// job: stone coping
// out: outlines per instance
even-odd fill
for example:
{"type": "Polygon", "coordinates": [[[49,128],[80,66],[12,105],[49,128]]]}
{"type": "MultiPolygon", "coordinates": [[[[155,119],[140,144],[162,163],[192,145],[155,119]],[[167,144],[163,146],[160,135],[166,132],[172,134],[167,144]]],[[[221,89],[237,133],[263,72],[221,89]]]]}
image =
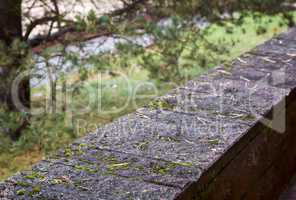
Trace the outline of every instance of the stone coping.
{"type": "MultiPolygon", "coordinates": [[[[42,161],[33,167],[32,171],[21,172],[0,184],[0,199],[71,199],[75,200],[88,199],[92,200],[101,199],[107,200],[124,199],[157,199],[162,200],[177,199],[265,199],[273,190],[275,195],[279,194],[273,187],[286,184],[281,175],[275,176],[274,170],[286,172],[281,166],[283,155],[294,142],[291,128],[295,124],[293,120],[295,96],[296,80],[296,27],[289,31],[259,46],[236,59],[229,65],[217,67],[152,102],[151,104],[119,119],[78,140],[70,146],[58,152],[56,156],[42,161]],[[265,188],[270,184],[272,188],[265,188]],[[287,121],[281,122],[285,117],[287,121]]],[[[294,153],[291,152],[290,167],[294,166],[294,153]]]]}

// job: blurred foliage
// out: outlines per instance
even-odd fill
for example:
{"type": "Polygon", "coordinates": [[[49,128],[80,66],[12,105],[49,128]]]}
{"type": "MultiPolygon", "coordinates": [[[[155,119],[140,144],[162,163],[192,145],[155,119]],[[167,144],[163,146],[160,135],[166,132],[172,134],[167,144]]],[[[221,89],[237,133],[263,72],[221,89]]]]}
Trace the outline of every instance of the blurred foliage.
{"type": "MultiPolygon", "coordinates": [[[[26,113],[18,112],[19,113],[9,112],[4,107],[0,107],[0,177],[6,177],[17,171],[28,167],[34,162],[64,146],[72,142],[75,138],[80,137],[94,130],[98,126],[92,126],[88,128],[76,129],[79,120],[85,120],[88,124],[103,125],[124,114],[131,112],[150,101],[156,95],[160,95],[172,88],[166,83],[171,82],[179,84],[219,64],[224,63],[295,24],[295,12],[280,13],[278,4],[289,1],[263,0],[242,0],[238,1],[230,0],[214,0],[210,1],[202,0],[190,0],[176,1],[160,0],[147,4],[138,6],[145,14],[134,17],[128,17],[119,23],[118,18],[109,15],[97,16],[93,10],[86,17],[76,16],[75,27],[78,31],[96,33],[102,31],[112,32],[116,36],[127,41],[117,44],[117,52],[93,54],[82,58],[79,53],[65,52],[66,47],[62,45],[47,49],[41,54],[46,61],[50,60],[53,54],[61,54],[65,59],[58,66],[48,62],[45,68],[52,69],[45,73],[56,72],[59,76],[53,80],[59,94],[64,82],[68,82],[67,89],[74,93],[73,101],[67,113],[63,112],[52,112],[35,116],[30,116],[30,125],[18,141],[12,142],[8,133],[16,129],[21,122],[28,117],[26,113]],[[124,109],[116,113],[103,113],[108,110],[115,110],[122,107],[131,94],[134,94],[139,84],[146,84],[136,95],[147,95],[146,99],[141,97],[134,102],[129,102],[124,109]],[[147,34],[153,38],[153,43],[146,48],[136,43],[130,37],[147,34]],[[199,28],[192,20],[192,15],[209,16],[206,18],[213,23],[205,28],[199,28]],[[157,24],[159,17],[170,16],[169,26],[162,27],[157,24]],[[79,109],[86,105],[90,105],[90,111],[86,114],[79,114],[79,109]],[[72,72],[64,72],[61,67],[69,63],[72,67],[72,72]],[[131,88],[129,88],[120,74],[126,74],[131,84],[131,88]],[[102,74],[102,82],[98,85],[94,77],[98,73],[102,74]],[[87,94],[97,94],[99,90],[101,106],[97,103],[98,97],[94,95],[88,98],[87,94]],[[159,91],[155,95],[153,89],[148,86],[154,83],[159,91]],[[223,12],[228,12],[228,17],[221,19],[223,12]]],[[[32,108],[44,107],[51,95],[48,88],[41,87],[32,89],[32,94],[42,94],[41,96],[32,98],[32,108]]],[[[10,56],[14,51],[19,52],[23,43],[16,41],[11,50],[11,54],[6,54],[7,50],[0,50],[0,63],[4,64],[10,61],[10,56]]],[[[33,66],[32,55],[28,54],[26,61],[22,62],[25,68],[33,66]]],[[[56,93],[57,108],[64,107],[62,96],[56,93]]]]}
{"type": "Polygon", "coordinates": [[[196,14],[198,13],[204,16],[213,17],[219,17],[219,13],[220,14],[224,12],[245,11],[258,11],[271,14],[282,12],[286,11],[291,3],[296,3],[292,0],[182,0],[178,1],[172,0],[158,0],[153,2],[152,4],[155,10],[163,14],[175,14],[177,13],[185,15],[192,14],[196,14]]]}
{"type": "Polygon", "coordinates": [[[164,28],[159,27],[152,23],[148,23],[146,26],[146,32],[152,34],[155,39],[154,47],[147,51],[142,56],[142,65],[150,71],[151,78],[157,78],[163,81],[172,81],[177,82],[192,77],[185,77],[189,75],[183,72],[188,68],[192,68],[196,67],[205,68],[219,59],[218,54],[227,52],[225,45],[219,44],[213,44],[206,40],[206,31],[202,31],[196,27],[185,24],[183,25],[184,19],[173,17],[171,26],[164,28]]]}

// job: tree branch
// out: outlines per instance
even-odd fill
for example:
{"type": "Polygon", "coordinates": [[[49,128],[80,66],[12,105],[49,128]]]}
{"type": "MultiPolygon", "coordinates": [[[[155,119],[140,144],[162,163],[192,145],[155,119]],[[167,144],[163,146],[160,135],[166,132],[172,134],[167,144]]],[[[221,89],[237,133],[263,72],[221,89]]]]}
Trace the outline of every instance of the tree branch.
{"type": "Polygon", "coordinates": [[[149,0],[134,0],[133,2],[127,5],[128,4],[124,1],[123,1],[126,6],[124,8],[116,10],[110,14],[112,15],[110,16],[116,16],[124,14],[131,11],[131,10],[135,9],[138,4],[141,4],[146,2],[149,0]]]}
{"type": "Polygon", "coordinates": [[[57,21],[59,17],[57,16],[50,16],[46,17],[40,18],[34,21],[30,24],[28,26],[26,32],[24,36],[24,40],[26,40],[27,41],[31,33],[34,29],[35,28],[39,25],[40,25],[44,24],[48,22],[57,21]]]}

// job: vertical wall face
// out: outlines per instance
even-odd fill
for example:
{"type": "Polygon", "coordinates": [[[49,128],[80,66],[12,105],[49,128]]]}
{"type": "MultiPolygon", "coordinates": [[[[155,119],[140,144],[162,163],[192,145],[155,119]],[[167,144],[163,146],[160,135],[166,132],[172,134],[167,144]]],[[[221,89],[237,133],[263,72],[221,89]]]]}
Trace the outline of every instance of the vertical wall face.
{"type": "Polygon", "coordinates": [[[296,118],[296,100],[294,91],[288,98],[290,101],[286,108],[287,109],[286,118],[286,124],[287,130],[283,133],[279,133],[261,124],[257,124],[242,138],[217,162],[201,177],[199,181],[188,187],[177,199],[195,199],[218,200],[225,199],[229,200],[244,199],[257,200],[274,199],[276,200],[283,191],[296,171],[296,118]]]}
{"type": "MultiPolygon", "coordinates": [[[[269,94],[280,98],[268,111],[264,112],[265,119],[260,119],[217,161],[214,164],[199,180],[188,187],[177,199],[199,199],[216,200],[225,199],[229,200],[244,199],[277,199],[296,172],[296,92],[295,88],[296,82],[296,33],[295,29],[258,47],[247,55],[242,56],[233,62],[232,74],[227,78],[234,78],[233,75],[240,75],[254,81],[256,85],[266,84],[272,87],[273,92],[269,90],[269,94]],[[275,90],[288,91],[287,97],[276,94],[275,90]],[[269,72],[267,80],[261,79],[269,72]],[[281,131],[273,126],[284,127],[281,131]],[[266,123],[266,119],[274,119],[266,123]]],[[[257,93],[256,98],[258,102],[262,101],[264,97],[257,93]]]]}
{"type": "MultiPolygon", "coordinates": [[[[277,199],[285,187],[296,172],[296,91],[295,87],[296,83],[296,33],[295,29],[258,47],[247,55],[242,56],[233,62],[232,76],[227,77],[231,79],[237,76],[247,77],[257,86],[265,84],[273,88],[267,93],[275,98],[280,97],[272,106],[268,111],[264,112],[264,117],[260,119],[226,152],[222,156],[198,181],[187,188],[177,199],[199,199],[216,200],[225,199],[229,200],[244,199],[277,199]],[[287,96],[282,96],[276,92],[276,90],[288,91],[287,96]],[[267,79],[261,78],[266,76],[266,72],[269,73],[267,79]]],[[[256,101],[260,102],[264,105],[262,94],[256,92],[256,101]]]]}
{"type": "Polygon", "coordinates": [[[218,67],[160,98],[150,106],[140,109],[135,113],[125,116],[110,124],[97,130],[97,132],[79,140],[69,147],[61,151],[52,159],[41,162],[33,167],[32,171],[19,174],[0,185],[0,199],[97,199],[167,199],[233,200],[248,199],[276,199],[296,170],[296,60],[296,28],[287,33],[267,42],[233,61],[231,67],[218,67]]]}

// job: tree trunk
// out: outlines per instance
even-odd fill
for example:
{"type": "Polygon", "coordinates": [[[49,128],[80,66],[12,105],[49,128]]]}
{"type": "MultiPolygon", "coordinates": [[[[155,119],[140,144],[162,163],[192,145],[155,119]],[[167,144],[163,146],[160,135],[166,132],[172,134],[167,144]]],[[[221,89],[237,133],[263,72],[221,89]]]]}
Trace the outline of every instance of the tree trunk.
{"type": "MultiPolygon", "coordinates": [[[[22,0],[0,0],[0,41],[3,47],[2,50],[6,55],[9,59],[5,62],[0,63],[0,104],[5,107],[14,112],[28,111],[23,109],[24,107],[28,109],[30,108],[30,81],[29,77],[23,78],[19,83],[14,92],[12,85],[14,78],[19,75],[22,71],[20,67],[24,55],[21,51],[13,52],[11,50],[12,45],[15,40],[22,41],[22,17],[21,6],[22,0]],[[22,108],[16,106],[13,100],[13,95],[17,97],[20,103],[22,104],[22,108]]],[[[19,138],[23,130],[29,124],[27,119],[25,119],[20,123],[20,127],[15,131],[9,134],[11,138],[15,140],[19,138]]]]}
{"type": "MultiPolygon", "coordinates": [[[[12,94],[18,94],[20,102],[26,107],[30,109],[30,88],[29,77],[28,77],[21,81],[18,87],[18,91],[12,91],[12,82],[15,77],[20,72],[19,67],[21,63],[22,58],[22,54],[15,54],[11,55],[11,61],[7,63],[0,63],[0,98],[0,102],[5,105],[11,110],[15,111],[20,110],[13,104],[12,94]]],[[[7,50],[7,55],[10,56],[9,49],[13,41],[17,39],[20,40],[22,39],[22,21],[21,4],[22,0],[0,0],[0,40],[4,45],[7,50]]]]}
{"type": "Polygon", "coordinates": [[[22,29],[21,4],[21,0],[0,0],[0,40],[3,41],[8,45],[16,38],[21,38],[22,34],[22,29]]]}

